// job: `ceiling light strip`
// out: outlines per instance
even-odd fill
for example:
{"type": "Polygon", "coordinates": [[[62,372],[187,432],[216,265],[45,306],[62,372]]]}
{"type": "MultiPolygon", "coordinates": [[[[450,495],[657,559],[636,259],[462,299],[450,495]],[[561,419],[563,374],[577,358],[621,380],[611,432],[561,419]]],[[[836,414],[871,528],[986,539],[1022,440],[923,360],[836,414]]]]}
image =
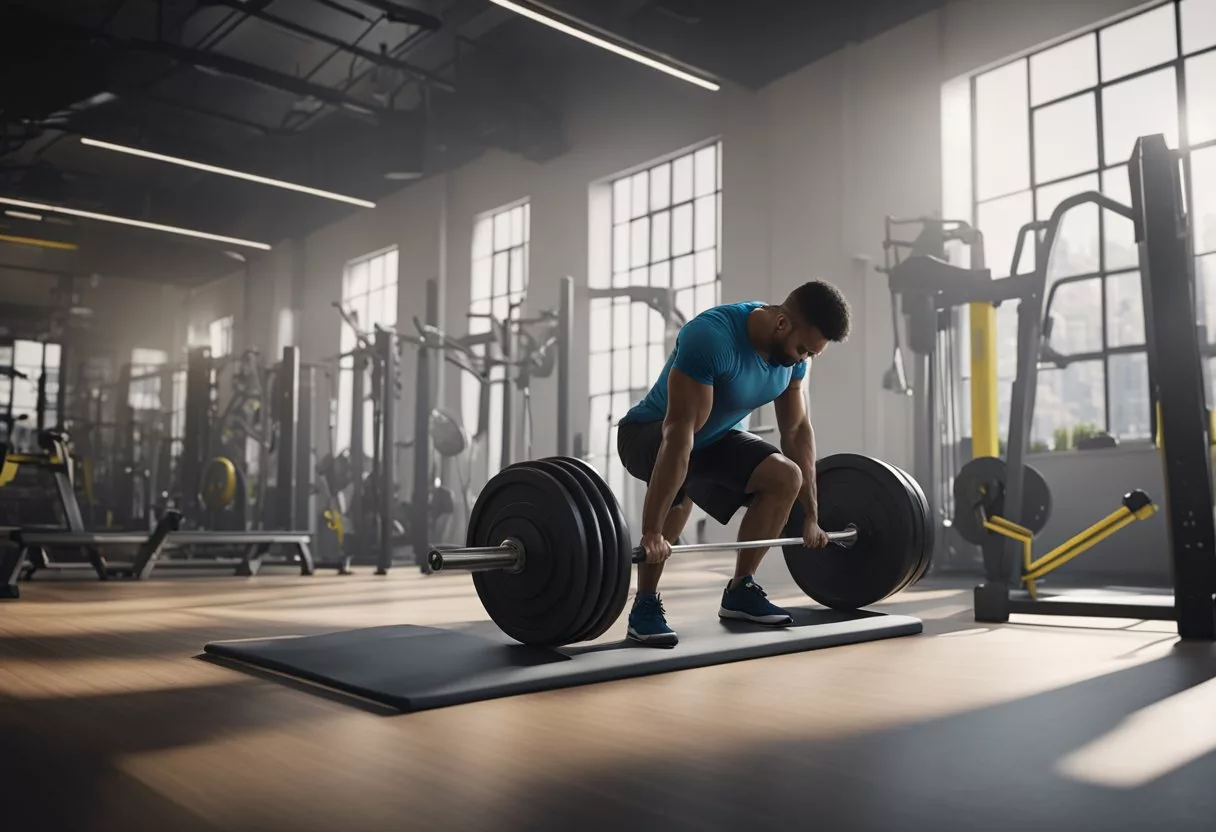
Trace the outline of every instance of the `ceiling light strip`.
{"type": "Polygon", "coordinates": [[[721,85],[681,70],[636,51],[617,44],[570,25],[533,9],[508,0],[490,0],[495,4],[534,21],[654,69],[711,91],[718,91],[721,85]]]}
{"type": "Polygon", "coordinates": [[[231,244],[261,250],[269,250],[273,247],[269,244],[173,226],[165,225],[127,218],[59,206],[31,202],[4,197],[0,197],[0,204],[50,213],[55,213],[107,222],[231,244]]]}
{"type": "Polygon", "coordinates": [[[367,208],[376,208],[376,203],[358,198],[280,180],[145,150],[138,148],[116,144],[87,137],[81,137],[81,143],[89,146],[190,168],[329,199],[367,208]]]}

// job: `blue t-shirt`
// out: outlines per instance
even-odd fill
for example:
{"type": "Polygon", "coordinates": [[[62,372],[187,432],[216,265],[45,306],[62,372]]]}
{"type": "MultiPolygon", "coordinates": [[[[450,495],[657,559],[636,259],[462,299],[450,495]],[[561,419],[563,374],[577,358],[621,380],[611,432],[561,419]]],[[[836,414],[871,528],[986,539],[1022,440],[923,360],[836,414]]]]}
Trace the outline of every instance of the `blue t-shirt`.
{"type": "Polygon", "coordinates": [[[741,423],[752,411],[778,398],[788,387],[792,380],[802,380],[806,373],[805,361],[788,368],[772,364],[759,354],[749,339],[747,325],[750,312],[765,304],[755,301],[721,305],[707,310],[694,318],[683,327],[657,381],[645,397],[621,419],[621,423],[662,421],[667,409],[667,381],[670,370],[675,367],[696,381],[714,387],[712,408],[706,423],[694,436],[694,449],[711,444],[730,431],[741,427],[741,423]]]}

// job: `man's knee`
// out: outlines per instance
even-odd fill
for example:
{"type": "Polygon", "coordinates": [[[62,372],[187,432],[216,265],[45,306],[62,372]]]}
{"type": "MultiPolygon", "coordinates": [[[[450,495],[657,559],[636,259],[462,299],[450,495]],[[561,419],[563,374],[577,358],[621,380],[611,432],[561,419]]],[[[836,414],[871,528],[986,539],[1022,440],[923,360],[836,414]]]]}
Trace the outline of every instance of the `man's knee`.
{"type": "Polygon", "coordinates": [[[749,485],[757,493],[792,499],[796,497],[802,486],[802,473],[800,467],[793,461],[782,455],[774,453],[764,460],[754,471],[749,485]]]}

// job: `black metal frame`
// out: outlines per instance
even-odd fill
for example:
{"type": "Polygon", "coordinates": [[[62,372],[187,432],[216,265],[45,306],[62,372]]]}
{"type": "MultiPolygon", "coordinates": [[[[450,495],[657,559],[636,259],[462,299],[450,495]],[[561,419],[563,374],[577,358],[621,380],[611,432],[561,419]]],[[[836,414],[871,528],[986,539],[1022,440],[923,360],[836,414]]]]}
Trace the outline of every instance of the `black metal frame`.
{"type": "Polygon", "coordinates": [[[1163,135],[1139,138],[1129,166],[1133,198],[1131,210],[1093,192],[1069,198],[1058,206],[1039,245],[1034,292],[1019,304],[1018,366],[1011,404],[1005,500],[1006,520],[1021,524],[1024,465],[1036,392],[1047,259],[1065,211],[1091,201],[1132,218],[1141,254],[1142,289],[1146,314],[1146,344],[1155,401],[1160,407],[1165,481],[1164,502],[1175,585],[1175,605],[1051,600],[1033,600],[1018,589],[1016,543],[994,535],[985,545],[986,581],[974,590],[976,621],[1005,622],[1014,612],[1053,615],[1113,616],[1161,620],[1169,610],[1182,638],[1216,640],[1216,536],[1214,528],[1207,413],[1204,396],[1202,355],[1196,323],[1194,262],[1187,216],[1182,208],[1183,185],[1179,178],[1179,154],[1167,148],[1163,135]]]}

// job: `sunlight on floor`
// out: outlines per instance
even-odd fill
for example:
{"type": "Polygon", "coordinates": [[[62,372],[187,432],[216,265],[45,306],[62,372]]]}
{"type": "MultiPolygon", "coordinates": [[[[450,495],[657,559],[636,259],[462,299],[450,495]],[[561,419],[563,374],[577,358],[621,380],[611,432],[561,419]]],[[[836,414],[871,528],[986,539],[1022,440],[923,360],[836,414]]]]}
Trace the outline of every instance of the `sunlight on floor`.
{"type": "Polygon", "coordinates": [[[1062,758],[1054,768],[1059,774],[1070,779],[1104,787],[1128,789],[1142,787],[1216,750],[1216,678],[1151,705],[1127,717],[1113,730],[1062,758]]]}

